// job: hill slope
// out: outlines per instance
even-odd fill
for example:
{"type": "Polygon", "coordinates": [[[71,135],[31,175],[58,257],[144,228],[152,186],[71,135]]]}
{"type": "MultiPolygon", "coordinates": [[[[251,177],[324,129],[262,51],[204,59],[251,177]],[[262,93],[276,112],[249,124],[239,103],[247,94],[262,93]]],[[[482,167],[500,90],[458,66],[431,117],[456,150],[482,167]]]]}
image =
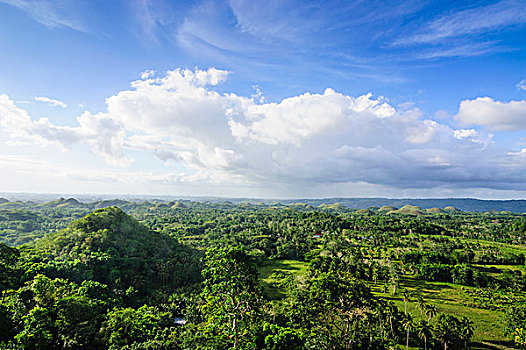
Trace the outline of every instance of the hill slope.
{"type": "Polygon", "coordinates": [[[44,263],[44,268],[47,274],[70,278],[77,281],[88,279],[95,280],[115,288],[122,289],[132,286],[137,290],[145,294],[158,288],[175,288],[187,282],[195,281],[199,278],[198,265],[198,255],[196,251],[180,244],[168,236],[150,230],[115,206],[98,210],[71,224],[65,229],[46,236],[35,243],[30,251],[30,259],[44,263]]]}

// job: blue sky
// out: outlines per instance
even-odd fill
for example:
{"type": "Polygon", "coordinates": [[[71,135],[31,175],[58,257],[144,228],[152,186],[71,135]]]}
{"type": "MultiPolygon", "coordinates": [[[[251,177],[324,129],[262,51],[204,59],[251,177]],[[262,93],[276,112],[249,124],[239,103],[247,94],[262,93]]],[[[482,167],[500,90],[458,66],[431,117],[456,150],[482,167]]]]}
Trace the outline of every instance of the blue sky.
{"type": "Polygon", "coordinates": [[[435,197],[524,198],[526,189],[526,12],[523,1],[243,1],[136,1],[0,0],[0,162],[2,170],[0,191],[27,192],[162,194],[274,197],[383,196],[435,197]]]}

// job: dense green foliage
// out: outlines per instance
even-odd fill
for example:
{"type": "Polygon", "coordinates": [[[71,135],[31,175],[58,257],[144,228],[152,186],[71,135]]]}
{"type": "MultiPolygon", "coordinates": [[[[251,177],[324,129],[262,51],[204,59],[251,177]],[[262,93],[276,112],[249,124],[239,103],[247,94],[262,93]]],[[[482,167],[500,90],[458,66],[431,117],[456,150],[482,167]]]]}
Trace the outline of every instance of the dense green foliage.
{"type": "Polygon", "coordinates": [[[498,339],[520,347],[526,343],[526,312],[525,221],[523,215],[507,213],[464,213],[450,209],[425,210],[414,206],[351,210],[340,205],[324,205],[317,208],[299,203],[287,206],[220,203],[179,202],[136,203],[121,201],[109,201],[85,204],[72,199],[61,199],[47,204],[23,203],[0,209],[0,237],[10,244],[28,243],[15,249],[0,242],[0,348],[15,349],[388,349],[396,348],[467,349],[498,339]],[[485,338],[477,315],[483,312],[493,316],[495,327],[501,327],[499,337],[485,338]],[[436,291],[447,287],[459,295],[461,308],[445,307],[436,291]]]}
{"type": "MultiPolygon", "coordinates": [[[[144,296],[158,290],[170,290],[187,283],[196,282],[199,278],[199,253],[189,247],[181,245],[175,240],[164,234],[151,231],[116,207],[111,207],[104,209],[100,209],[80,220],[74,222],[65,229],[51,234],[37,241],[34,245],[25,250],[27,264],[31,264],[30,273],[37,271],[53,277],[67,278],[73,281],[93,280],[105,284],[109,287],[124,290],[130,289],[144,296]]],[[[30,274],[26,274],[23,278],[30,278],[30,274]]]]}

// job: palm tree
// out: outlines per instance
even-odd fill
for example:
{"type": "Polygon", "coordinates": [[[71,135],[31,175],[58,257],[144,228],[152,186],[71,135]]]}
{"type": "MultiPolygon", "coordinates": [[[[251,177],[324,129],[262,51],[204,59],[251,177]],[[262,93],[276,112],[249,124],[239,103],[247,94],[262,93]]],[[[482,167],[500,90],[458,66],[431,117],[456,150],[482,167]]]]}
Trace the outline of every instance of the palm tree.
{"type": "Polygon", "coordinates": [[[403,291],[404,306],[405,304],[404,314],[407,315],[407,304],[410,299],[410,293],[407,289],[403,291]]]}
{"type": "Polygon", "coordinates": [[[391,332],[391,337],[394,337],[394,333],[393,320],[396,320],[396,310],[394,305],[389,305],[386,312],[387,320],[389,324],[391,332]]]}
{"type": "Polygon", "coordinates": [[[387,314],[384,310],[384,309],[380,307],[373,309],[372,317],[375,319],[379,326],[382,338],[386,338],[386,331],[387,325],[384,324],[384,321],[387,321],[387,314]],[[385,325],[386,327],[383,326],[385,325]]]}
{"type": "MultiPolygon", "coordinates": [[[[434,335],[437,340],[444,345],[444,350],[447,350],[448,346],[448,342],[450,341],[450,330],[446,322],[439,322],[435,328],[434,329],[434,335]]],[[[442,317],[438,320],[443,321],[442,317]]]]}
{"type": "Polygon", "coordinates": [[[417,297],[418,307],[420,311],[421,315],[422,317],[423,315],[424,310],[426,310],[428,306],[426,303],[424,298],[419,294],[417,297]]]}
{"type": "Polygon", "coordinates": [[[391,285],[393,288],[393,295],[396,295],[396,291],[400,280],[400,269],[398,265],[396,264],[392,264],[390,267],[390,276],[389,281],[391,285]]]}
{"type": "Polygon", "coordinates": [[[410,331],[414,329],[414,325],[411,316],[406,314],[403,321],[403,326],[405,330],[406,328],[407,333],[406,338],[406,350],[408,350],[409,346],[409,337],[410,331]]]}
{"type": "Polygon", "coordinates": [[[460,337],[464,344],[464,348],[466,349],[470,348],[471,344],[471,339],[474,333],[474,329],[473,322],[466,317],[463,317],[460,324],[460,337]]]}
{"type": "Polygon", "coordinates": [[[377,263],[375,262],[373,262],[372,266],[371,264],[372,270],[372,276],[371,276],[375,286],[377,285],[377,281],[379,276],[379,267],[377,263]]]}
{"type": "Polygon", "coordinates": [[[417,327],[418,335],[420,338],[424,340],[424,344],[425,350],[427,350],[427,341],[432,335],[433,327],[428,323],[423,320],[421,320],[418,325],[417,327]]]}
{"type": "Polygon", "coordinates": [[[428,317],[428,324],[432,318],[436,316],[438,311],[436,307],[435,306],[430,304],[426,308],[425,313],[428,317]]]}
{"type": "Polygon", "coordinates": [[[393,289],[392,294],[395,295],[396,295],[397,288],[399,284],[399,276],[396,274],[392,274],[389,280],[390,284],[393,289]]]}

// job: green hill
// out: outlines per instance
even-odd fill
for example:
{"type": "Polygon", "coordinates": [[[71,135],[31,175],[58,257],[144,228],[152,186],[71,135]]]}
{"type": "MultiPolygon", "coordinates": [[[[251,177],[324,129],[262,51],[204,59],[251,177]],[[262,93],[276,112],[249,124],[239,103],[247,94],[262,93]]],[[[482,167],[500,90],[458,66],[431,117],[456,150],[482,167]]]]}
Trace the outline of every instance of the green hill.
{"type": "Polygon", "coordinates": [[[367,209],[360,209],[355,212],[356,213],[362,215],[372,215],[374,214],[371,210],[367,209]]]}
{"type": "Polygon", "coordinates": [[[454,207],[450,206],[446,206],[444,209],[445,211],[452,212],[460,212],[460,210],[454,207]]]}
{"type": "Polygon", "coordinates": [[[172,209],[183,208],[187,208],[187,206],[183,203],[180,201],[178,201],[174,203],[171,207],[172,209]]]}
{"type": "Polygon", "coordinates": [[[434,207],[436,208],[431,208],[424,210],[427,212],[425,213],[434,214],[438,214],[446,212],[440,208],[434,207]]]}
{"type": "Polygon", "coordinates": [[[393,210],[387,213],[390,214],[397,214],[416,215],[423,215],[425,211],[421,208],[417,206],[411,205],[404,205],[403,207],[397,210],[393,210]]]}
{"type": "Polygon", "coordinates": [[[20,201],[16,201],[12,202],[11,201],[7,201],[7,202],[2,203],[1,202],[0,207],[5,208],[13,208],[24,207],[25,205],[24,203],[20,201]]]}
{"type": "Polygon", "coordinates": [[[57,199],[57,200],[49,202],[43,204],[43,206],[50,206],[59,208],[60,207],[67,207],[82,206],[83,204],[74,198],[70,198],[66,199],[62,198],[57,199]]]}
{"type": "Polygon", "coordinates": [[[383,206],[378,209],[380,211],[384,211],[388,212],[397,210],[399,209],[391,205],[385,205],[387,206],[383,206]]]}
{"type": "Polygon", "coordinates": [[[124,200],[116,199],[112,199],[114,200],[103,200],[96,203],[95,204],[95,209],[99,209],[113,206],[117,206],[121,207],[132,204],[131,203],[131,202],[124,200]]]}
{"type": "Polygon", "coordinates": [[[346,209],[344,206],[339,203],[328,204],[324,204],[324,203],[320,205],[319,204],[318,208],[323,209],[337,211],[345,211],[346,209]]]}
{"type": "Polygon", "coordinates": [[[163,209],[170,208],[170,207],[169,203],[157,203],[154,207],[150,208],[154,210],[159,209],[163,209]]]}
{"type": "Polygon", "coordinates": [[[65,229],[48,235],[36,241],[29,253],[31,260],[45,263],[43,269],[49,276],[66,277],[76,281],[88,279],[97,281],[118,289],[126,289],[130,286],[145,294],[160,288],[174,288],[189,282],[198,281],[199,273],[198,253],[194,250],[180,244],[174,239],[166,235],[152,231],[115,206],[98,210],[71,224],[65,229]]]}

